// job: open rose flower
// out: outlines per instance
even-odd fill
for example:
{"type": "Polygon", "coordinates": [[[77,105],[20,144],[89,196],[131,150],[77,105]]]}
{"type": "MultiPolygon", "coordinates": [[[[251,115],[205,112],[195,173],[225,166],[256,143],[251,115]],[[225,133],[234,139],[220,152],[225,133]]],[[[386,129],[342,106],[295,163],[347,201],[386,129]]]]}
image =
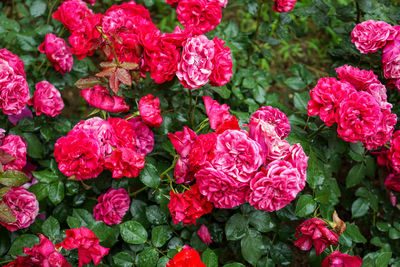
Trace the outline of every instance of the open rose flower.
{"type": "Polygon", "coordinates": [[[173,79],[177,71],[178,64],[180,60],[180,53],[175,45],[168,42],[159,42],[159,49],[151,54],[149,63],[151,75],[151,78],[155,80],[155,82],[160,84],[173,79]]]}
{"type": "Polygon", "coordinates": [[[391,147],[387,155],[387,157],[390,166],[395,172],[400,173],[400,131],[396,131],[393,135],[390,141],[390,145],[391,147]]]}
{"type": "Polygon", "coordinates": [[[400,192],[400,174],[394,173],[390,173],[385,180],[385,186],[389,189],[398,192],[400,192]]]}
{"type": "Polygon", "coordinates": [[[347,82],[354,86],[355,89],[359,91],[367,91],[371,84],[379,84],[380,82],[374,72],[361,69],[348,65],[344,65],[342,66],[335,69],[335,70],[338,75],[339,80],[347,82]]]}
{"type": "Polygon", "coordinates": [[[114,178],[133,177],[137,177],[142,169],[145,165],[145,159],[144,155],[139,154],[133,150],[129,148],[121,147],[117,147],[111,154],[108,158],[106,158],[104,166],[112,172],[112,177],[114,178]]]}
{"type": "MultiPolygon", "coordinates": [[[[400,36],[398,36],[392,41],[388,41],[382,52],[382,64],[384,76],[387,79],[399,79],[400,77],[400,36]]],[[[395,26],[396,30],[400,30],[400,26],[395,26]]]]}
{"type": "Polygon", "coordinates": [[[233,74],[232,68],[233,66],[231,52],[228,46],[224,46],[225,42],[217,37],[215,37],[213,41],[214,42],[215,54],[213,61],[214,67],[211,74],[209,78],[210,80],[210,84],[214,86],[223,86],[229,82],[233,74]]]}
{"type": "Polygon", "coordinates": [[[59,7],[53,14],[53,19],[59,20],[64,26],[72,32],[78,30],[82,27],[84,18],[92,14],[92,11],[87,7],[86,3],[80,0],[67,0],[62,3],[59,7]]]}
{"type": "Polygon", "coordinates": [[[130,123],[128,121],[121,118],[116,117],[114,118],[111,117],[107,120],[113,129],[112,143],[111,144],[114,148],[118,147],[123,148],[128,148],[134,150],[132,151],[136,151],[136,134],[130,123]]]}
{"type": "Polygon", "coordinates": [[[47,33],[45,37],[45,41],[39,46],[39,50],[41,53],[45,53],[53,67],[62,74],[64,74],[71,71],[73,64],[73,58],[71,50],[64,39],[56,37],[57,36],[51,33],[47,33]]]}
{"type": "Polygon", "coordinates": [[[125,101],[122,96],[111,95],[108,90],[104,87],[100,85],[95,85],[93,88],[81,90],[80,94],[90,105],[96,108],[111,112],[119,113],[120,112],[129,112],[129,107],[125,101]]]}
{"type": "Polygon", "coordinates": [[[237,118],[233,115],[231,115],[229,111],[230,107],[225,104],[221,105],[210,97],[208,96],[203,96],[203,99],[207,116],[209,117],[209,121],[211,129],[214,129],[217,133],[221,133],[228,129],[236,130],[240,129],[237,118]]]}
{"type": "Polygon", "coordinates": [[[28,227],[34,222],[38,214],[39,210],[39,204],[34,194],[29,192],[25,189],[20,187],[14,187],[9,190],[2,198],[1,202],[7,205],[11,210],[14,216],[15,220],[14,222],[6,223],[0,221],[0,224],[7,228],[10,231],[14,231],[28,227]]]}
{"type": "Polygon", "coordinates": [[[191,248],[185,248],[180,252],[176,254],[175,254],[174,258],[169,260],[169,261],[166,265],[166,267],[181,267],[185,266],[189,267],[206,267],[206,266],[201,260],[199,253],[195,250],[191,248]]]}
{"type": "Polygon", "coordinates": [[[392,40],[397,36],[397,31],[389,24],[385,22],[381,21],[368,20],[363,22],[356,25],[351,34],[352,41],[360,52],[364,54],[377,52],[376,51],[384,46],[388,40],[392,40]]]}
{"type": "MultiPolygon", "coordinates": [[[[142,117],[133,117],[128,120],[128,121],[131,125],[135,133],[136,141],[136,152],[140,154],[145,156],[153,150],[154,142],[154,135],[151,129],[145,124],[141,118],[142,117]]],[[[126,119],[130,116],[128,115],[125,119],[126,119]]]]}
{"type": "Polygon", "coordinates": [[[35,92],[33,96],[28,103],[34,106],[37,117],[42,113],[50,117],[54,117],[60,114],[64,107],[64,103],[60,93],[53,85],[46,81],[43,81],[36,84],[36,88],[35,92]]]}
{"type": "Polygon", "coordinates": [[[110,225],[120,224],[124,216],[129,209],[130,199],[128,194],[125,189],[121,188],[116,190],[117,189],[110,188],[106,193],[99,196],[97,202],[98,200],[98,204],[93,208],[93,214],[94,218],[98,221],[103,221],[105,224],[110,225]]]}
{"type": "Polygon", "coordinates": [[[102,247],[99,243],[99,240],[95,234],[90,230],[84,227],[77,229],[70,229],[65,231],[66,238],[60,243],[56,245],[56,249],[59,249],[61,247],[68,250],[73,249],[78,249],[79,263],[79,267],[87,264],[93,260],[94,264],[96,265],[100,264],[102,258],[109,253],[109,248],[102,247]]]}
{"type": "Polygon", "coordinates": [[[358,256],[351,256],[347,254],[342,254],[342,253],[338,251],[334,251],[327,257],[322,261],[321,266],[322,267],[360,267],[364,264],[363,263],[362,259],[358,256]]]}
{"type": "Polygon", "coordinates": [[[328,246],[333,245],[337,245],[338,241],[338,234],[329,230],[326,226],[325,222],[319,219],[313,218],[314,219],[309,219],[300,224],[297,228],[295,237],[297,238],[293,244],[302,250],[310,250],[313,244],[317,255],[320,255],[328,246]]]}
{"type": "MultiPolygon", "coordinates": [[[[6,49],[0,49],[0,59],[6,61],[8,65],[13,71],[16,75],[19,75],[24,77],[25,79],[26,75],[24,69],[24,64],[22,60],[15,54],[6,49]]],[[[1,72],[3,69],[2,67],[1,72]]]]}
{"type": "Polygon", "coordinates": [[[2,109],[3,113],[7,115],[15,115],[20,114],[25,107],[29,100],[29,88],[26,80],[23,76],[19,75],[13,75],[6,81],[0,84],[0,109],[2,109]]]}
{"type": "Polygon", "coordinates": [[[275,4],[274,2],[273,10],[277,12],[287,12],[291,11],[294,7],[296,3],[297,0],[274,0],[275,4]]]}
{"type": "Polygon", "coordinates": [[[3,165],[3,169],[6,170],[22,170],[22,168],[26,165],[27,143],[22,137],[14,135],[9,135],[2,139],[2,144],[0,147],[3,150],[14,158],[15,159],[8,163],[3,165]]]}
{"type": "Polygon", "coordinates": [[[140,115],[143,121],[148,125],[152,127],[159,127],[163,121],[163,119],[161,115],[160,102],[158,97],[154,97],[153,95],[149,94],[147,96],[143,97],[139,100],[139,109],[140,115]]]}

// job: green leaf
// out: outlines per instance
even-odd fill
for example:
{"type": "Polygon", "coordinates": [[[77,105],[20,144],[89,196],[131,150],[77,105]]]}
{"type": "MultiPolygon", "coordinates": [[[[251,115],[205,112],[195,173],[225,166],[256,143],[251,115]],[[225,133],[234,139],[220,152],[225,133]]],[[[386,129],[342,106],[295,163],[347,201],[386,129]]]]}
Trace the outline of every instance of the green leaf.
{"type": "Polygon", "coordinates": [[[243,239],[241,239],[241,250],[243,258],[248,262],[254,266],[258,261],[263,254],[264,252],[262,238],[261,234],[257,231],[250,229],[243,239]]]}
{"type": "Polygon", "coordinates": [[[135,221],[128,221],[126,222],[121,224],[120,227],[120,234],[124,241],[130,244],[142,244],[146,242],[148,235],[146,230],[145,229],[139,222],[135,221]]]}
{"type": "Polygon", "coordinates": [[[313,213],[316,208],[317,205],[312,196],[308,194],[304,194],[306,195],[302,195],[297,202],[297,204],[295,212],[296,216],[303,217],[305,217],[312,213],[313,213]]]}
{"type": "Polygon", "coordinates": [[[346,223],[346,229],[343,234],[340,238],[344,237],[343,236],[348,238],[354,242],[357,243],[366,243],[366,238],[361,234],[359,229],[358,226],[353,223],[346,223]]]}
{"type": "Polygon", "coordinates": [[[295,108],[301,113],[306,114],[307,114],[307,107],[308,103],[307,103],[310,98],[308,92],[303,92],[301,93],[294,93],[294,100],[293,98],[295,108]]]}
{"type": "Polygon", "coordinates": [[[167,223],[167,215],[162,211],[160,207],[156,205],[151,205],[153,206],[146,207],[146,215],[147,219],[150,223],[155,225],[159,225],[167,223]]]}
{"type": "Polygon", "coordinates": [[[287,78],[284,82],[288,87],[292,89],[297,91],[306,88],[307,84],[299,77],[289,77],[291,78],[287,78]]]}
{"type": "Polygon", "coordinates": [[[25,247],[31,247],[36,244],[39,243],[39,240],[38,236],[30,234],[23,234],[17,238],[12,244],[9,251],[8,250],[8,255],[14,255],[12,256],[22,255],[23,249],[25,247]]]}
{"type": "Polygon", "coordinates": [[[159,259],[157,263],[157,267],[165,267],[167,263],[168,263],[170,259],[168,257],[164,256],[160,258],[159,259]]]}
{"type": "Polygon", "coordinates": [[[358,163],[351,168],[347,176],[346,181],[346,187],[349,188],[359,184],[365,176],[366,168],[364,164],[362,163],[358,163]]]}
{"type": "Polygon", "coordinates": [[[383,267],[389,266],[388,265],[390,260],[392,256],[392,252],[389,252],[381,251],[375,262],[376,266],[383,267]]]}
{"type": "Polygon", "coordinates": [[[159,256],[158,252],[153,248],[147,247],[138,255],[138,267],[155,267],[158,261],[159,256]]]}
{"type": "Polygon", "coordinates": [[[219,95],[220,95],[221,98],[225,99],[229,99],[231,95],[231,91],[228,89],[226,85],[222,85],[224,86],[216,87],[211,87],[211,89],[219,95]]]}
{"type": "Polygon", "coordinates": [[[42,158],[43,152],[43,146],[39,139],[35,134],[31,133],[26,133],[26,132],[22,134],[22,137],[26,140],[27,144],[27,154],[31,157],[37,159],[38,159],[42,158]]]}
{"type": "Polygon", "coordinates": [[[368,212],[370,205],[368,200],[364,198],[358,198],[357,200],[353,202],[351,209],[353,218],[358,218],[363,216],[368,212]]]}
{"type": "Polygon", "coordinates": [[[20,171],[12,170],[8,170],[0,174],[0,184],[5,185],[3,186],[17,187],[21,186],[28,182],[29,180],[25,173],[24,173],[20,171]]]}
{"type": "Polygon", "coordinates": [[[147,161],[145,166],[141,171],[139,177],[143,184],[144,184],[152,188],[157,188],[160,183],[160,177],[158,174],[157,168],[149,162],[148,163],[147,161]]]}
{"type": "Polygon", "coordinates": [[[30,12],[33,17],[37,17],[41,16],[45,13],[47,6],[47,5],[44,1],[40,0],[37,0],[33,2],[30,7],[30,12]]]}
{"type": "Polygon", "coordinates": [[[50,184],[49,191],[49,198],[51,202],[55,205],[59,204],[64,198],[64,183],[61,181],[60,181],[50,184]]]}
{"type": "Polygon", "coordinates": [[[389,238],[395,240],[400,238],[400,231],[399,231],[394,228],[390,228],[389,231],[389,238]]]}
{"type": "Polygon", "coordinates": [[[5,223],[12,223],[16,222],[15,216],[13,212],[8,205],[3,202],[0,202],[0,222],[5,223]]]}
{"type": "Polygon", "coordinates": [[[133,265],[133,256],[126,252],[120,252],[116,254],[115,254],[112,258],[114,262],[115,266],[120,267],[132,267],[133,265]]]}
{"type": "Polygon", "coordinates": [[[150,225],[150,224],[147,219],[146,214],[146,210],[147,204],[141,200],[133,199],[132,198],[130,208],[130,212],[132,216],[132,219],[137,221],[146,227],[150,225]]]}
{"type": "Polygon", "coordinates": [[[246,267],[246,266],[240,263],[236,262],[232,263],[229,263],[222,266],[224,267],[246,267]]]}
{"type": "Polygon", "coordinates": [[[152,243],[155,247],[162,247],[167,241],[169,239],[172,237],[172,232],[167,226],[161,225],[163,226],[157,226],[152,229],[151,239],[152,243]]]}
{"type": "Polygon", "coordinates": [[[89,227],[91,223],[95,222],[95,220],[90,212],[84,209],[73,209],[73,211],[72,216],[78,219],[83,227],[89,227]]]}
{"type": "Polygon", "coordinates": [[[227,222],[225,226],[225,232],[227,240],[239,240],[245,236],[248,230],[248,223],[247,219],[240,214],[234,214],[227,222]]]}
{"type": "Polygon", "coordinates": [[[42,233],[47,237],[53,240],[60,234],[60,225],[57,219],[51,216],[47,218],[42,225],[42,233]]]}
{"type": "Polygon", "coordinates": [[[390,223],[386,222],[378,222],[377,221],[376,226],[379,231],[385,232],[389,231],[390,227],[391,227],[390,223]]]}
{"type": "Polygon", "coordinates": [[[49,185],[47,184],[42,183],[38,183],[33,185],[29,188],[29,191],[35,194],[37,200],[40,201],[44,199],[48,196],[49,189],[49,185]]]}
{"type": "Polygon", "coordinates": [[[257,85],[254,89],[253,92],[254,100],[255,100],[260,104],[264,104],[266,103],[267,93],[266,89],[262,86],[261,85],[257,85]]]}
{"type": "Polygon", "coordinates": [[[291,249],[285,244],[281,242],[279,242],[273,245],[270,252],[272,260],[277,264],[286,266],[291,264],[293,257],[291,249]]]}
{"type": "Polygon", "coordinates": [[[218,267],[218,258],[216,254],[210,249],[208,248],[202,253],[201,258],[203,263],[208,267],[218,267]]]}
{"type": "Polygon", "coordinates": [[[313,190],[314,189],[319,185],[322,185],[325,179],[324,171],[325,167],[323,163],[317,156],[315,152],[310,152],[307,171],[307,182],[313,190]]]}
{"type": "Polygon", "coordinates": [[[50,183],[57,182],[58,180],[58,176],[52,171],[48,169],[41,171],[33,171],[32,173],[35,178],[39,181],[43,183],[50,183]]]}
{"type": "Polygon", "coordinates": [[[70,216],[68,216],[66,220],[69,227],[72,228],[78,228],[82,227],[82,225],[81,221],[77,218],[70,216]]]}
{"type": "Polygon", "coordinates": [[[275,229],[276,225],[276,224],[272,219],[270,213],[269,213],[265,211],[258,210],[251,212],[249,215],[249,223],[259,231],[262,232],[269,232],[275,229]]]}

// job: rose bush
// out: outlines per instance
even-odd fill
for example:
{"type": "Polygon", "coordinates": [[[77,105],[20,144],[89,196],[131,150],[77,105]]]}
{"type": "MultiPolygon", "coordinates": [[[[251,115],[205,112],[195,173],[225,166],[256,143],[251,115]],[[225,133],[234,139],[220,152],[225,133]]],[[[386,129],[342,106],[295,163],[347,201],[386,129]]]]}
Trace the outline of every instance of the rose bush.
{"type": "Polygon", "coordinates": [[[400,266],[400,134],[397,119],[400,114],[400,41],[400,8],[395,1],[381,0],[267,0],[140,0],[136,1],[86,0],[7,0],[0,3],[0,266],[205,266],[209,267],[272,266],[400,266]]]}

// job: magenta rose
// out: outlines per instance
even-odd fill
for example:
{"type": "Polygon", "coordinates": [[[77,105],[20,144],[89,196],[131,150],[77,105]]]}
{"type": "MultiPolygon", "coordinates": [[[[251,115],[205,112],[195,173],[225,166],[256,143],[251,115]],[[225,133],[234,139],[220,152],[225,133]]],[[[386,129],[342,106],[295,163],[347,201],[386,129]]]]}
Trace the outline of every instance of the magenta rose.
{"type": "Polygon", "coordinates": [[[19,120],[20,120],[25,117],[28,117],[33,118],[33,114],[32,113],[28,107],[25,107],[19,114],[15,115],[8,115],[8,118],[11,123],[15,126],[18,124],[19,120]]]}
{"type": "Polygon", "coordinates": [[[25,228],[29,226],[34,222],[39,210],[39,204],[34,194],[29,192],[25,189],[20,187],[16,187],[10,189],[3,197],[1,202],[5,203],[12,211],[15,218],[15,222],[11,223],[4,223],[0,221],[0,224],[7,228],[10,231],[14,231],[25,228]]]}
{"type": "Polygon", "coordinates": [[[100,85],[95,85],[93,88],[81,90],[80,94],[90,105],[96,108],[108,111],[109,112],[113,112],[117,113],[122,112],[129,112],[129,107],[125,101],[122,96],[111,95],[108,90],[104,87],[100,85]]]}
{"type": "Polygon", "coordinates": [[[305,154],[302,147],[299,143],[294,143],[296,144],[291,145],[289,149],[289,153],[287,155],[284,159],[286,161],[290,163],[295,167],[296,167],[300,174],[301,174],[299,183],[301,188],[302,187],[304,188],[306,181],[307,175],[306,168],[307,170],[308,161],[309,157],[305,154]]]}
{"type": "Polygon", "coordinates": [[[214,42],[215,54],[213,61],[214,67],[211,74],[209,78],[211,86],[223,86],[229,82],[233,74],[232,68],[233,66],[232,61],[231,52],[228,46],[224,46],[225,42],[217,37],[215,37],[213,41],[214,42]]]}
{"type": "Polygon", "coordinates": [[[396,125],[397,121],[397,115],[391,113],[390,108],[388,109],[383,109],[382,112],[382,116],[381,121],[377,122],[377,131],[375,135],[368,136],[364,141],[363,139],[364,146],[368,149],[375,149],[381,146],[384,146],[390,139],[393,133],[394,127],[396,125]]]}
{"type": "Polygon", "coordinates": [[[399,79],[400,77],[400,38],[398,37],[392,41],[389,41],[382,51],[382,64],[384,76],[387,79],[399,79]]]}
{"type": "Polygon", "coordinates": [[[212,159],[212,153],[214,150],[216,143],[217,138],[217,134],[215,133],[207,133],[205,134],[199,135],[198,137],[191,147],[191,149],[189,155],[188,162],[192,171],[196,171],[203,166],[212,159]]]}
{"type": "Polygon", "coordinates": [[[83,22],[84,18],[92,14],[92,12],[83,1],[79,0],[67,0],[62,3],[59,7],[53,14],[53,19],[59,20],[64,26],[72,32],[81,29],[83,26],[83,22]]]}
{"type": "Polygon", "coordinates": [[[151,75],[151,78],[155,80],[155,82],[160,84],[173,79],[177,71],[178,62],[180,61],[180,53],[175,45],[167,42],[159,42],[159,49],[151,54],[149,63],[151,75]]]}
{"type": "Polygon", "coordinates": [[[179,131],[175,133],[169,133],[168,136],[175,149],[180,156],[184,158],[188,157],[191,149],[191,147],[196,140],[197,138],[197,134],[187,126],[184,126],[184,127],[183,131],[179,131]]]}
{"type": "Polygon", "coordinates": [[[290,203],[304,187],[300,173],[297,168],[293,166],[290,162],[283,160],[275,160],[268,164],[267,168],[262,168],[254,177],[250,182],[250,191],[247,199],[250,204],[257,209],[264,210],[270,212],[282,209],[284,207],[290,203]]]}
{"type": "Polygon", "coordinates": [[[198,229],[197,234],[202,241],[203,243],[207,244],[211,244],[212,242],[212,241],[208,228],[204,224],[198,229]]]}
{"type": "Polygon", "coordinates": [[[125,189],[121,188],[116,190],[116,189],[111,188],[105,193],[98,197],[98,203],[93,210],[93,214],[94,218],[98,221],[103,221],[105,224],[110,225],[120,224],[124,216],[129,209],[130,199],[128,194],[125,189]]]}
{"type": "Polygon", "coordinates": [[[146,156],[139,154],[130,148],[126,147],[117,147],[111,154],[107,159],[106,157],[104,166],[112,172],[112,177],[119,179],[125,177],[137,177],[142,169],[145,165],[145,157],[146,156]]]}
{"type": "Polygon", "coordinates": [[[76,179],[80,180],[83,179],[88,179],[96,177],[103,171],[104,155],[101,150],[101,145],[99,141],[90,131],[80,130],[75,130],[70,132],[66,137],[62,137],[58,139],[55,145],[54,155],[56,162],[58,162],[58,167],[61,172],[67,176],[71,176],[74,175],[76,179]]]}
{"type": "Polygon", "coordinates": [[[185,88],[191,89],[195,89],[199,88],[207,83],[214,67],[213,65],[214,53],[215,49],[214,46],[214,42],[210,40],[204,35],[198,35],[200,36],[192,37],[188,38],[184,44],[182,53],[181,60],[178,65],[178,70],[176,74],[179,80],[185,88]]]}
{"type": "Polygon", "coordinates": [[[344,267],[360,267],[364,264],[363,263],[362,259],[357,255],[355,256],[351,256],[347,254],[342,254],[342,253],[338,251],[334,251],[327,257],[322,261],[321,266],[322,267],[339,267],[337,266],[344,267]]]}
{"type": "Polygon", "coordinates": [[[23,76],[19,75],[13,75],[6,81],[0,84],[0,107],[5,115],[15,115],[20,114],[25,107],[29,100],[29,90],[27,82],[23,76]]]}
{"type": "Polygon", "coordinates": [[[394,173],[392,173],[388,175],[385,180],[385,186],[389,189],[398,192],[400,192],[400,174],[394,173]]]}
{"type": "Polygon", "coordinates": [[[297,0],[274,0],[275,4],[274,2],[273,10],[277,12],[287,12],[291,11],[294,7],[296,3],[297,0]]]}
{"type": "Polygon", "coordinates": [[[109,122],[113,129],[112,144],[111,142],[112,147],[129,148],[133,150],[134,151],[136,151],[136,134],[130,123],[128,121],[121,118],[116,117],[114,118],[110,117],[107,121],[109,122]]]}
{"type": "Polygon", "coordinates": [[[36,89],[33,97],[29,100],[28,104],[33,105],[36,112],[37,117],[42,113],[50,117],[54,117],[60,114],[64,107],[64,103],[60,93],[53,85],[46,81],[43,81],[36,84],[36,89]]]}
{"type": "Polygon", "coordinates": [[[159,127],[163,121],[163,119],[161,115],[160,103],[159,98],[154,96],[150,94],[146,96],[142,97],[139,101],[139,109],[140,115],[142,119],[145,123],[151,127],[159,127]]]}
{"type": "Polygon", "coordinates": [[[45,41],[39,46],[39,50],[41,53],[45,53],[48,58],[55,69],[62,74],[64,74],[71,71],[73,64],[73,58],[72,54],[71,49],[67,44],[65,40],[61,38],[57,38],[55,34],[49,33],[45,35],[45,41]]]}
{"type": "Polygon", "coordinates": [[[14,54],[8,50],[6,49],[0,49],[0,61],[3,60],[7,62],[9,66],[13,71],[16,75],[20,75],[21,76],[26,77],[26,75],[24,69],[24,65],[23,61],[19,59],[18,55],[14,54]]]}
{"type": "Polygon", "coordinates": [[[209,119],[210,128],[216,130],[217,133],[221,133],[228,129],[240,129],[237,118],[235,116],[231,115],[229,111],[230,107],[225,104],[221,105],[210,97],[208,96],[203,96],[203,100],[205,107],[206,113],[209,119]]]}
{"type": "Polygon", "coordinates": [[[14,158],[14,160],[7,164],[4,164],[3,167],[4,170],[22,170],[22,168],[26,165],[27,143],[22,137],[14,135],[8,135],[2,140],[2,144],[0,147],[3,150],[14,158]]]}
{"type": "Polygon", "coordinates": [[[289,121],[286,115],[278,109],[270,106],[263,106],[255,111],[255,112],[250,118],[250,124],[252,124],[252,120],[256,122],[260,120],[273,126],[275,131],[278,135],[280,138],[284,138],[288,136],[290,132],[290,126],[289,121]]]}
{"type": "Polygon", "coordinates": [[[400,131],[395,131],[390,141],[390,149],[387,155],[387,158],[390,163],[389,162],[390,165],[393,169],[395,171],[398,173],[400,173],[400,131]]]}
{"type": "Polygon", "coordinates": [[[349,83],[354,86],[356,90],[360,91],[363,90],[367,90],[371,84],[377,83],[378,85],[380,82],[377,76],[372,72],[374,71],[369,71],[361,69],[348,65],[344,65],[335,69],[338,75],[339,80],[348,82],[349,83]]]}
{"type": "MultiPolygon", "coordinates": [[[[136,145],[137,149],[136,152],[144,156],[151,152],[153,150],[154,142],[154,135],[151,129],[145,124],[141,118],[142,117],[133,117],[128,120],[132,127],[135,132],[136,141],[136,145]]],[[[125,119],[126,119],[130,116],[126,116],[125,119]]]]}
{"type": "Polygon", "coordinates": [[[214,2],[210,2],[206,0],[180,0],[176,9],[178,19],[186,29],[190,27],[198,34],[203,34],[208,32],[212,30],[220,23],[222,16],[221,7],[218,3],[214,2]]]}
{"type": "Polygon", "coordinates": [[[389,24],[385,22],[381,21],[368,20],[363,22],[356,25],[351,34],[352,41],[360,52],[364,54],[376,52],[379,49],[385,46],[386,42],[395,38],[398,32],[389,24]]]}
{"type": "Polygon", "coordinates": [[[210,2],[214,2],[218,4],[223,8],[225,8],[228,2],[228,0],[207,0],[210,2]]]}
{"type": "Polygon", "coordinates": [[[194,33],[192,28],[187,28],[181,29],[180,26],[177,25],[172,33],[164,33],[163,32],[162,37],[165,42],[168,42],[173,44],[178,48],[182,48],[183,46],[183,44],[188,38],[193,37],[194,33]]]}

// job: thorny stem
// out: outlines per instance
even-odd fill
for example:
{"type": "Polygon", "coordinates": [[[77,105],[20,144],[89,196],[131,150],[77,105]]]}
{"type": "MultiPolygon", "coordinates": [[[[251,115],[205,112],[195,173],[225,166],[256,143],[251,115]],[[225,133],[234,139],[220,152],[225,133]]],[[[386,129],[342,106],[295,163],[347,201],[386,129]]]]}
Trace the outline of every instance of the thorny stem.
{"type": "Polygon", "coordinates": [[[160,174],[160,178],[162,179],[164,175],[167,175],[169,178],[168,172],[174,168],[177,162],[178,158],[178,156],[175,156],[173,162],[169,168],[164,171],[164,172],[160,174]]]}
{"type": "Polygon", "coordinates": [[[323,129],[327,126],[324,124],[322,124],[318,129],[309,135],[308,134],[307,139],[309,139],[313,137],[323,131],[323,129]]]}
{"type": "Polygon", "coordinates": [[[134,192],[130,193],[129,194],[130,197],[135,196],[139,193],[149,188],[148,186],[145,186],[140,189],[134,192]]]}

